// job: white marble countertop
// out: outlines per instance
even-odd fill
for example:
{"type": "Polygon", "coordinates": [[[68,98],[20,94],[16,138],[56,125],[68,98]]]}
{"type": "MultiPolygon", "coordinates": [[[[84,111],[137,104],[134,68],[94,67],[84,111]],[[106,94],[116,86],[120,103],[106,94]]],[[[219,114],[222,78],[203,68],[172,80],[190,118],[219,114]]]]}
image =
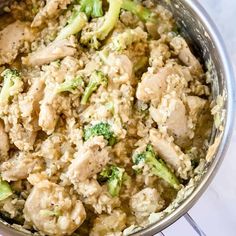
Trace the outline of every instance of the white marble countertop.
{"type": "MultiPolygon", "coordinates": [[[[236,236],[236,127],[232,128],[234,131],[230,146],[224,161],[220,169],[212,183],[208,189],[194,207],[190,210],[190,214],[206,234],[208,236],[236,236]]],[[[199,0],[213,19],[215,22],[224,39],[234,67],[236,73],[236,25],[235,27],[236,19],[236,0],[199,0]]],[[[184,219],[182,218],[163,232],[167,236],[195,236],[197,235],[184,219]]]]}

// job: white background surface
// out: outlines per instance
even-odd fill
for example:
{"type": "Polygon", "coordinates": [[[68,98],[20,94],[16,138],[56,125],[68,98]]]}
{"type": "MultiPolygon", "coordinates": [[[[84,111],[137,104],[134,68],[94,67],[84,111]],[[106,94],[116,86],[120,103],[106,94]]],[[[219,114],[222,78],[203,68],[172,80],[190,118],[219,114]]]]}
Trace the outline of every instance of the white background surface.
{"type": "MultiPolygon", "coordinates": [[[[190,211],[189,213],[208,236],[236,236],[236,128],[231,128],[235,130],[231,141],[230,146],[224,161],[216,177],[208,189],[194,207],[190,211]]],[[[224,39],[235,69],[236,69],[236,0],[199,0],[213,19],[222,35],[224,39]]],[[[195,236],[197,235],[186,222],[185,219],[182,218],[163,232],[167,236],[195,236]]]]}

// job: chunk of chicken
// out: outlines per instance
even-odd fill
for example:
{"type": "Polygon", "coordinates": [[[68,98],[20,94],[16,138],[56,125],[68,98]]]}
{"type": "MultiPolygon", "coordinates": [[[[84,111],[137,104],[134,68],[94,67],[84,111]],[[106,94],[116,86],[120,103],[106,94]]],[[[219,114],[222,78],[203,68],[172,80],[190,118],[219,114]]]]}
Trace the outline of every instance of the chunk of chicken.
{"type": "Polygon", "coordinates": [[[24,151],[32,150],[36,139],[37,133],[36,131],[32,130],[28,130],[24,128],[22,124],[18,121],[15,123],[11,124],[11,127],[9,131],[9,137],[11,141],[19,150],[24,151]]]}
{"type": "Polygon", "coordinates": [[[110,159],[108,149],[108,147],[105,147],[107,143],[102,136],[98,136],[93,138],[88,141],[80,148],[76,154],[75,158],[72,162],[68,169],[67,175],[72,183],[76,186],[79,182],[82,182],[96,174],[100,172],[106,165],[110,159]]]}
{"type": "Polygon", "coordinates": [[[164,201],[161,198],[156,189],[148,187],[142,190],[131,197],[130,202],[130,207],[132,211],[137,219],[138,222],[141,222],[146,218],[150,216],[150,214],[161,210],[162,209],[164,205],[164,201]]]}
{"type": "Polygon", "coordinates": [[[187,99],[187,103],[189,111],[189,114],[194,120],[197,119],[198,114],[203,110],[207,102],[206,100],[196,96],[188,96],[187,99]]]}
{"type": "Polygon", "coordinates": [[[184,139],[190,136],[191,132],[191,131],[188,126],[188,120],[185,106],[182,101],[178,98],[174,97],[169,97],[169,94],[166,99],[166,97],[162,98],[160,105],[156,108],[152,106],[150,108],[150,114],[154,121],[156,121],[159,126],[166,127],[169,132],[170,133],[177,139],[184,139]]]}
{"type": "Polygon", "coordinates": [[[56,18],[58,17],[61,10],[66,9],[67,5],[70,4],[71,0],[47,0],[46,5],[38,12],[33,21],[31,25],[33,27],[38,27],[40,26],[49,19],[56,18]]]}
{"type": "Polygon", "coordinates": [[[27,41],[32,41],[34,37],[32,33],[26,23],[21,22],[19,21],[15,21],[15,22],[11,24],[6,27],[1,31],[0,32],[0,65],[8,63],[9,65],[16,58],[18,54],[20,49],[24,46],[24,42],[27,41]]]}
{"type": "Polygon", "coordinates": [[[26,179],[30,173],[41,170],[43,167],[43,161],[39,157],[35,156],[30,153],[22,152],[20,152],[15,154],[12,158],[2,163],[0,167],[1,175],[2,179],[3,179],[9,182],[10,181],[15,181],[19,180],[26,179]]]}
{"type": "Polygon", "coordinates": [[[56,60],[61,59],[67,56],[71,56],[75,54],[76,52],[75,38],[72,35],[69,39],[65,39],[59,40],[54,41],[47,46],[43,48],[41,48],[34,52],[30,54],[26,57],[22,58],[22,63],[28,66],[40,66],[45,64],[49,64],[51,62],[56,60]]]}
{"type": "Polygon", "coordinates": [[[4,125],[3,121],[0,120],[0,141],[1,139],[0,144],[0,160],[1,160],[6,157],[10,147],[8,135],[5,130],[4,127],[4,125]]]}
{"type": "Polygon", "coordinates": [[[163,68],[156,74],[147,73],[143,75],[142,80],[138,85],[136,93],[136,97],[140,100],[146,102],[148,102],[152,100],[157,100],[158,102],[161,98],[161,97],[166,89],[167,88],[166,79],[167,76],[172,73],[169,69],[163,68]]]}
{"type": "Polygon", "coordinates": [[[120,202],[119,197],[112,197],[107,190],[107,186],[100,186],[97,180],[93,179],[89,180],[88,178],[86,181],[80,182],[76,184],[76,189],[78,193],[82,198],[84,203],[87,205],[91,206],[91,210],[93,208],[95,213],[97,214],[101,214],[103,212],[108,213],[110,214],[114,208],[116,208],[120,206],[120,202]]]}
{"type": "Polygon", "coordinates": [[[152,68],[155,70],[159,68],[163,67],[167,59],[169,59],[171,55],[169,48],[166,44],[162,43],[161,43],[158,41],[152,40],[154,41],[151,41],[149,46],[150,50],[150,55],[149,62],[152,68]]]}
{"type": "Polygon", "coordinates": [[[113,82],[118,84],[122,84],[126,82],[129,82],[133,83],[132,78],[133,80],[133,64],[128,57],[128,56],[122,54],[120,55],[110,54],[106,60],[106,63],[108,67],[105,67],[105,72],[107,72],[109,77],[112,78],[113,82]]]}
{"type": "Polygon", "coordinates": [[[44,80],[40,78],[36,78],[38,79],[33,80],[33,83],[26,94],[23,99],[19,101],[19,105],[21,113],[22,118],[24,123],[24,127],[35,130],[39,130],[38,120],[39,112],[39,103],[40,101],[43,97],[45,85],[44,80]]]}
{"type": "Polygon", "coordinates": [[[189,67],[192,74],[197,76],[201,76],[204,73],[202,67],[200,63],[197,59],[192,53],[188,45],[183,37],[179,36],[173,38],[170,44],[174,49],[175,53],[177,54],[179,58],[185,65],[189,67]]]}
{"type": "Polygon", "coordinates": [[[150,140],[154,148],[163,160],[171,166],[173,167],[173,168],[180,177],[184,179],[187,179],[188,175],[188,173],[191,169],[191,162],[189,157],[181,151],[181,149],[171,141],[172,140],[167,138],[169,137],[164,137],[155,129],[151,129],[150,132],[150,140]]]}
{"type": "Polygon", "coordinates": [[[47,235],[70,235],[82,224],[86,217],[86,213],[82,203],[75,195],[69,193],[65,188],[51,182],[44,180],[34,186],[32,190],[25,203],[24,211],[24,216],[27,221],[34,224],[35,227],[43,233],[47,235]]]}
{"type": "Polygon", "coordinates": [[[38,121],[39,125],[42,129],[44,131],[49,135],[53,133],[54,130],[58,120],[60,112],[61,112],[60,105],[62,105],[62,102],[59,95],[55,92],[56,87],[51,83],[49,83],[46,87],[44,91],[44,96],[40,103],[39,119],[38,121]]]}
{"type": "Polygon", "coordinates": [[[150,72],[143,74],[142,79],[137,88],[136,97],[140,100],[146,102],[152,101],[152,104],[157,104],[159,103],[161,98],[166,92],[170,93],[170,92],[174,91],[179,94],[179,93],[183,93],[183,89],[187,87],[188,86],[188,82],[192,80],[191,74],[187,68],[170,62],[170,63],[166,64],[166,66],[159,69],[157,73],[154,74],[150,72]]]}
{"type": "Polygon", "coordinates": [[[93,228],[92,229],[90,233],[90,236],[100,236],[117,235],[121,235],[122,231],[126,226],[126,215],[123,211],[119,210],[115,210],[109,215],[104,215],[106,214],[101,215],[95,219],[93,228]]]}

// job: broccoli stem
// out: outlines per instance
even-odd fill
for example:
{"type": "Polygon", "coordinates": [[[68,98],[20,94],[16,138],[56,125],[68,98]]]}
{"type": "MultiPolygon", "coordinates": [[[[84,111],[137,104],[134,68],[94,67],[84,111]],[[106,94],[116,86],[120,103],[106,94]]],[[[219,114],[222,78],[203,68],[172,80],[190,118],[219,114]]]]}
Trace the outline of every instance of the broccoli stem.
{"type": "Polygon", "coordinates": [[[84,105],[86,105],[93,92],[95,92],[98,88],[100,85],[105,84],[106,86],[107,82],[107,79],[105,75],[100,71],[94,71],[96,72],[92,73],[89,83],[85,90],[81,100],[81,104],[84,105]]]}
{"type": "Polygon", "coordinates": [[[70,22],[61,30],[56,39],[57,40],[59,40],[67,38],[71,35],[77,34],[77,33],[81,31],[86,24],[88,20],[86,14],[82,12],[78,12],[74,13],[76,14],[70,22]]]}
{"type": "Polygon", "coordinates": [[[72,92],[78,88],[78,87],[83,85],[84,81],[83,83],[83,78],[82,76],[79,76],[75,77],[75,78],[71,80],[67,80],[63,83],[59,85],[57,89],[57,93],[66,92],[72,92]]]}
{"type": "Polygon", "coordinates": [[[81,6],[81,12],[85,12],[85,14],[89,17],[101,17],[103,14],[102,5],[102,1],[100,0],[81,0],[80,4],[81,6]]]}
{"type": "Polygon", "coordinates": [[[175,189],[177,190],[180,188],[180,184],[178,179],[177,178],[174,174],[168,167],[161,159],[157,159],[154,151],[152,145],[147,145],[146,151],[143,152],[133,157],[133,160],[136,165],[137,165],[141,162],[143,162],[147,164],[151,170],[152,173],[160,178],[164,180],[169,184],[175,189]]]}
{"type": "Polygon", "coordinates": [[[131,0],[123,0],[123,2],[121,8],[125,9],[125,10],[129,11],[138,17],[139,17],[139,19],[145,22],[152,21],[156,22],[156,20],[152,15],[152,11],[146,8],[139,3],[136,2],[131,0]]]}
{"type": "Polygon", "coordinates": [[[122,3],[122,0],[108,0],[109,4],[109,7],[108,11],[105,16],[105,20],[103,24],[95,33],[98,39],[103,40],[104,40],[113,28],[114,28],[117,21],[119,17],[121,7],[122,3]]]}
{"type": "Polygon", "coordinates": [[[153,159],[152,153],[148,152],[147,151],[146,163],[150,166],[152,167],[152,173],[160,178],[164,180],[171,185],[174,189],[178,190],[180,186],[179,186],[180,184],[177,178],[176,177],[170,170],[165,163],[161,160],[157,160],[156,158],[154,162],[153,159]]]}

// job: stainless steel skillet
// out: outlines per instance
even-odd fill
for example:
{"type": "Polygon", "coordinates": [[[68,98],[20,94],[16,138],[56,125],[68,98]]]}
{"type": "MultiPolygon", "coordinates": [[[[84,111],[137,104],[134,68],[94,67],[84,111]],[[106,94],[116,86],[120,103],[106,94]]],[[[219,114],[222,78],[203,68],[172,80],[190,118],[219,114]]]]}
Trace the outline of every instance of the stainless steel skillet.
{"type": "MultiPolygon", "coordinates": [[[[188,211],[196,202],[201,196],[208,186],[214,177],[225,155],[230,139],[233,128],[234,107],[234,78],[231,65],[222,39],[216,27],[206,12],[196,0],[159,0],[158,3],[160,2],[172,11],[184,35],[193,46],[193,48],[198,55],[206,65],[211,76],[211,84],[213,95],[213,99],[220,95],[223,97],[223,101],[222,114],[224,114],[224,118],[220,128],[213,128],[210,142],[213,145],[209,154],[212,159],[204,168],[203,172],[196,177],[194,185],[188,186],[189,187],[184,195],[176,201],[176,203],[169,212],[162,216],[160,220],[137,232],[133,235],[153,235],[161,231],[173,223],[188,212],[188,211]]],[[[5,222],[0,219],[0,235],[9,236],[20,236],[27,235],[26,233],[18,231],[5,222]]],[[[0,0],[0,9],[8,2],[0,0]]],[[[203,235],[203,233],[199,231],[199,235],[203,235]]],[[[191,221],[191,220],[187,215],[187,219],[191,221]]]]}

